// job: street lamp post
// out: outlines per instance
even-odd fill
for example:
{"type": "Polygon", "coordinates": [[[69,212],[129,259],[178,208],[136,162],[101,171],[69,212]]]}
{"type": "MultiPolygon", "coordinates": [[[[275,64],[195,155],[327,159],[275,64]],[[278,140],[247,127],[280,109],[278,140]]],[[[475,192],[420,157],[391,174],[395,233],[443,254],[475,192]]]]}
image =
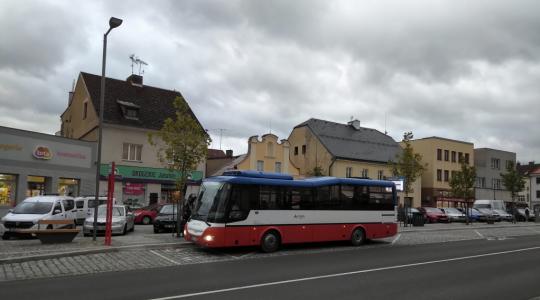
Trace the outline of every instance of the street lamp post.
{"type": "Polygon", "coordinates": [[[96,167],[96,175],[95,198],[94,216],[93,225],[93,241],[97,240],[96,239],[97,229],[97,218],[99,202],[99,191],[100,173],[101,161],[102,139],[102,133],[104,114],[105,79],[106,59],[107,41],[107,37],[111,30],[121,25],[124,20],[113,17],[111,17],[109,21],[109,28],[103,37],[103,47],[102,68],[102,72],[100,94],[100,101],[99,118],[98,129],[99,133],[98,140],[98,149],[96,167]]]}

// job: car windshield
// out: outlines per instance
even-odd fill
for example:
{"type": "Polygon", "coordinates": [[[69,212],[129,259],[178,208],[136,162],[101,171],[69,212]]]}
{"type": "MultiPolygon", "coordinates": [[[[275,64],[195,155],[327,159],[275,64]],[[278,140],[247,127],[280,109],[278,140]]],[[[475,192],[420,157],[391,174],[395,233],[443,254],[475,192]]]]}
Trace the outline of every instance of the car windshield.
{"type": "Polygon", "coordinates": [[[193,219],[208,222],[213,222],[223,220],[225,216],[226,201],[230,190],[230,184],[225,184],[221,182],[204,182],[201,188],[197,202],[198,203],[194,214],[190,217],[193,219]]]}
{"type": "Polygon", "coordinates": [[[12,213],[17,214],[45,214],[50,212],[52,208],[53,202],[22,202],[16,206],[12,213]]]}
{"type": "MultiPolygon", "coordinates": [[[[95,208],[96,200],[94,199],[92,200],[88,200],[88,208],[95,208]]],[[[107,200],[105,199],[98,199],[99,203],[99,205],[102,205],[107,203],[107,200]]]]}
{"type": "MultiPolygon", "coordinates": [[[[121,207],[113,207],[112,210],[112,216],[123,216],[124,214],[124,209],[121,207]]],[[[99,206],[98,209],[98,217],[99,215],[101,217],[106,216],[106,206],[99,206]]]]}
{"type": "Polygon", "coordinates": [[[176,206],[174,205],[164,205],[159,212],[161,214],[174,214],[176,209],[175,210],[176,206]]]}
{"type": "Polygon", "coordinates": [[[491,205],[489,204],[476,204],[475,203],[474,208],[487,209],[491,209],[491,205]]]}
{"type": "Polygon", "coordinates": [[[446,213],[459,214],[461,214],[461,212],[455,208],[446,208],[444,209],[446,213]]]}

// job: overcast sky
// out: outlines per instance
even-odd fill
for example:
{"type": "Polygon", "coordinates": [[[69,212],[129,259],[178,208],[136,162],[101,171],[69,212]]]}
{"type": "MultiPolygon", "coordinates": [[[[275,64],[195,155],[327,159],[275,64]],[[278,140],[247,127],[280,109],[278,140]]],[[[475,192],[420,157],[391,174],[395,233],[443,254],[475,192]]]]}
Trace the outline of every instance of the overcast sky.
{"type": "Polygon", "coordinates": [[[131,74],[130,53],[149,63],[144,72],[144,84],[181,91],[202,123],[212,133],[214,149],[220,146],[219,129],[223,129],[222,149],[232,148],[237,154],[247,151],[247,137],[271,132],[286,139],[294,126],[312,117],[343,123],[354,117],[360,120],[362,126],[386,131],[398,142],[405,131],[413,131],[415,138],[437,136],[473,142],[476,148],[487,147],[516,152],[521,163],[540,159],[540,0],[477,1],[451,0],[399,1],[321,1],[309,0],[233,1],[26,1],[0,1],[0,125],[50,133],[60,129],[59,115],[66,109],[69,90],[79,71],[101,74],[102,35],[108,28],[108,18],[114,15],[125,22],[109,34],[107,76],[124,79],[131,74]]]}

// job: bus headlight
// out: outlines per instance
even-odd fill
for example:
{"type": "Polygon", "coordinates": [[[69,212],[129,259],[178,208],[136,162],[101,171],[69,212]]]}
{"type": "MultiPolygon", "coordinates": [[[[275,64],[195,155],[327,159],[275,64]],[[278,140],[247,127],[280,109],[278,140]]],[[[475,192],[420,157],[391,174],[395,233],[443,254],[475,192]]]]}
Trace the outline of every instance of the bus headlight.
{"type": "Polygon", "coordinates": [[[211,235],[206,235],[204,238],[204,240],[208,242],[212,242],[214,239],[215,238],[211,235]]]}

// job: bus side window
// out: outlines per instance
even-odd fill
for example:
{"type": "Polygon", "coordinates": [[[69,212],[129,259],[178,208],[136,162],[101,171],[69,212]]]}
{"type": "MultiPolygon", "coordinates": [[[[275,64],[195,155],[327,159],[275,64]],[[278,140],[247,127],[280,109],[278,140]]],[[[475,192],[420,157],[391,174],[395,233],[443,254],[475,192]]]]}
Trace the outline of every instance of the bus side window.
{"type": "Polygon", "coordinates": [[[246,219],[249,214],[249,210],[255,210],[259,209],[259,195],[257,186],[249,185],[238,185],[233,188],[231,199],[230,210],[228,216],[229,221],[240,221],[246,219]]]}

